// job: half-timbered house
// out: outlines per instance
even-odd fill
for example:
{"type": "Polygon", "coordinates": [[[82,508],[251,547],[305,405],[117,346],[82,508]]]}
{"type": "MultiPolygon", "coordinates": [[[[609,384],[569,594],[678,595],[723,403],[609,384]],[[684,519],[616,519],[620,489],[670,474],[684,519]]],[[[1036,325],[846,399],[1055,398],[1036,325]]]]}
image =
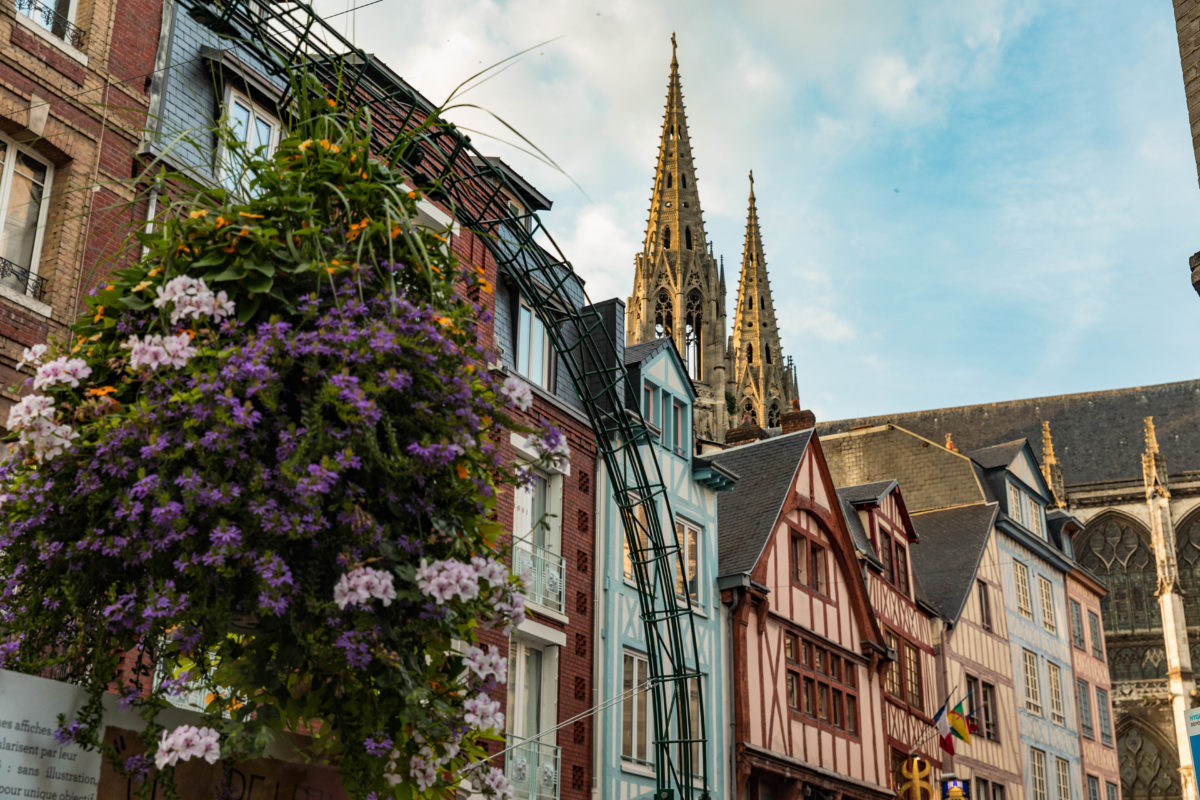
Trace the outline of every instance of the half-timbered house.
{"type": "Polygon", "coordinates": [[[891,480],[839,488],[838,494],[864,573],[872,607],[883,629],[884,644],[895,654],[883,675],[883,720],[891,785],[900,797],[910,800],[926,800],[940,770],[941,755],[932,718],[937,709],[936,667],[932,641],[931,616],[937,612],[921,599],[912,567],[912,555],[918,540],[897,481],[891,480]]]}
{"type": "Polygon", "coordinates": [[[730,609],[736,791],[737,798],[855,798],[867,800],[892,796],[879,676],[887,655],[843,512],[815,434],[808,429],[729,449],[713,457],[716,464],[740,476],[736,488],[719,499],[720,584],[723,602],[730,609]]]}
{"type": "MultiPolygon", "coordinates": [[[[691,763],[707,763],[707,786],[697,774],[696,785],[714,800],[729,797],[727,752],[723,747],[729,718],[723,610],[716,588],[717,558],[717,494],[734,486],[734,475],[693,454],[693,405],[697,396],[673,341],[666,337],[625,348],[627,410],[641,415],[650,428],[651,440],[642,447],[642,456],[651,471],[650,459],[657,460],[673,518],[668,517],[660,500],[658,518],[672,525],[681,550],[676,565],[675,589],[680,599],[691,604],[701,680],[688,690],[692,730],[706,736],[703,746],[693,745],[691,763]]],[[[598,702],[596,745],[600,797],[622,800],[651,797],[655,787],[654,709],[650,693],[645,688],[651,656],[645,634],[631,556],[618,507],[602,461],[597,466],[596,618],[598,631],[595,669],[599,698],[622,698],[619,703],[598,702]]]]}

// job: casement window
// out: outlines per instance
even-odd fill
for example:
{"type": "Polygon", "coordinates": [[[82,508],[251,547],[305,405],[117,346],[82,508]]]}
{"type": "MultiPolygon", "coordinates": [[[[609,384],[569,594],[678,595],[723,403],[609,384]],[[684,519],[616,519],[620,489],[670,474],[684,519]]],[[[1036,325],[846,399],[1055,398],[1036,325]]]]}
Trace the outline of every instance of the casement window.
{"type": "Polygon", "coordinates": [[[1077,679],[1077,691],[1080,725],[1080,731],[1083,736],[1090,739],[1094,738],[1094,731],[1092,719],[1091,694],[1089,684],[1081,679],[1077,679]]]}
{"type": "Polygon", "coordinates": [[[825,647],[802,637],[797,633],[787,631],[783,632],[785,659],[785,683],[789,708],[794,712],[811,717],[837,730],[857,736],[859,729],[857,695],[856,663],[825,647]]]}
{"type": "Polygon", "coordinates": [[[1022,493],[1013,483],[1007,484],[1008,490],[1008,513],[1016,522],[1022,522],[1022,493]]]}
{"type": "Polygon", "coordinates": [[[555,370],[555,354],[543,322],[523,299],[520,304],[517,319],[516,354],[515,366],[517,373],[541,388],[553,391],[555,370]]]}
{"type": "Polygon", "coordinates": [[[894,584],[895,580],[895,573],[893,561],[893,555],[892,540],[890,535],[887,531],[880,529],[879,553],[881,562],[883,566],[883,577],[889,583],[894,584]]]}
{"type": "Polygon", "coordinates": [[[1055,635],[1057,631],[1057,623],[1056,618],[1052,583],[1045,576],[1038,576],[1039,589],[1042,605],[1042,619],[1043,625],[1047,632],[1055,635]]]}
{"type": "MultiPolygon", "coordinates": [[[[687,693],[687,709],[690,734],[688,738],[697,739],[705,738],[703,734],[711,735],[711,732],[704,730],[700,712],[700,678],[686,679],[687,693]]],[[[683,761],[683,747],[690,747],[691,757],[691,770],[693,777],[698,777],[703,772],[700,768],[700,760],[702,756],[700,741],[694,741],[689,744],[682,743],[679,745],[678,762],[682,767],[683,761]]]]}
{"type": "Polygon", "coordinates": [[[907,549],[886,530],[880,527],[878,541],[878,552],[883,568],[883,576],[886,581],[894,586],[906,597],[910,596],[910,586],[907,553],[907,549]]]}
{"type": "Polygon", "coordinates": [[[808,586],[808,538],[794,533],[791,538],[792,578],[794,583],[804,586],[808,586]]]}
{"type": "Polygon", "coordinates": [[[648,660],[643,654],[625,650],[623,657],[622,745],[621,754],[623,759],[648,766],[653,760],[652,739],[652,726],[649,690],[638,690],[648,679],[648,660]]]}
{"type": "Polygon", "coordinates": [[[4,225],[0,233],[0,286],[17,294],[43,300],[45,281],[38,276],[40,258],[53,170],[50,164],[38,157],[30,150],[0,135],[0,217],[4,225]]]}
{"type": "Polygon", "coordinates": [[[1030,748],[1030,772],[1032,787],[1032,800],[1048,800],[1048,795],[1046,753],[1036,748],[1030,748]]]}
{"type": "Polygon", "coordinates": [[[685,452],[684,447],[686,440],[685,432],[686,418],[684,411],[684,405],[678,401],[672,402],[672,421],[671,432],[672,436],[671,445],[677,454],[681,455],[685,452]]]}
{"type": "Polygon", "coordinates": [[[1027,505],[1025,519],[1025,524],[1028,529],[1040,538],[1045,538],[1042,520],[1042,509],[1040,504],[1031,496],[1027,496],[1027,505]]]}
{"type": "Polygon", "coordinates": [[[991,800],[990,784],[986,779],[980,778],[976,778],[975,783],[975,796],[972,800],[991,800]]]}
{"type": "Polygon", "coordinates": [[[16,12],[25,16],[57,38],[81,50],[85,44],[86,32],[76,23],[77,5],[76,0],[15,0],[14,5],[16,12]]]}
{"type": "Polygon", "coordinates": [[[1103,642],[1099,615],[1092,611],[1088,612],[1089,631],[1091,639],[1091,651],[1093,656],[1100,659],[1104,658],[1103,642]]]}
{"type": "Polygon", "coordinates": [[[906,548],[898,543],[896,543],[895,550],[895,563],[896,587],[905,597],[909,597],[910,593],[907,554],[906,548]]]}
{"type": "Polygon", "coordinates": [[[1005,788],[1003,784],[997,783],[991,783],[991,800],[1005,800],[1005,788]]]}
{"type": "Polygon", "coordinates": [[[981,703],[982,717],[981,724],[984,735],[989,741],[999,742],[998,708],[996,687],[992,684],[983,681],[981,688],[982,705],[981,703]]]}
{"type": "Polygon", "coordinates": [[[828,597],[830,593],[829,589],[828,568],[825,548],[798,531],[793,529],[791,536],[791,576],[793,585],[803,587],[812,592],[828,597]]]}
{"type": "Polygon", "coordinates": [[[254,174],[248,159],[270,159],[281,139],[282,126],[276,114],[250,99],[246,94],[228,86],[225,93],[223,123],[231,131],[233,140],[242,146],[235,151],[222,147],[219,157],[221,181],[227,190],[239,196],[248,196],[254,174]]]}
{"type": "Polygon", "coordinates": [[[922,681],[919,650],[915,645],[907,642],[904,645],[904,655],[906,698],[909,705],[919,709],[923,708],[922,687],[922,681]]]}
{"type": "MultiPolygon", "coordinates": [[[[509,642],[509,673],[506,721],[509,734],[518,739],[526,739],[553,728],[557,724],[558,672],[558,647],[537,641],[514,637],[509,642]]],[[[537,739],[539,745],[555,745],[555,736],[549,732],[537,739]]]]}
{"type": "Polygon", "coordinates": [[[1101,742],[1107,746],[1112,746],[1113,742],[1113,735],[1111,721],[1109,691],[1097,687],[1096,692],[1097,717],[1099,725],[1101,742]]]}
{"type": "Polygon", "coordinates": [[[896,658],[887,668],[885,679],[885,690],[892,696],[918,709],[923,709],[922,674],[919,647],[902,639],[889,630],[884,629],[885,645],[896,653],[896,658]]]}
{"type": "Polygon", "coordinates": [[[988,584],[982,580],[977,580],[976,583],[980,617],[980,623],[983,629],[990,632],[994,630],[991,605],[988,584]]]}
{"type": "Polygon", "coordinates": [[[829,595],[826,554],[826,550],[815,542],[810,542],[810,551],[809,574],[810,581],[809,586],[816,593],[827,596],[829,595]]]}
{"type": "Polygon", "coordinates": [[[1041,716],[1042,708],[1038,670],[1038,657],[1034,652],[1027,650],[1023,650],[1024,674],[1025,702],[1025,710],[1041,716]]]}
{"type": "Polygon", "coordinates": [[[1081,606],[1078,601],[1071,599],[1069,603],[1072,643],[1074,647],[1081,649],[1085,648],[1085,643],[1082,612],[1081,606]]]}
{"type": "Polygon", "coordinates": [[[1033,619],[1033,607],[1028,569],[1026,565],[1018,561],[1013,561],[1014,577],[1017,595],[1018,612],[1023,616],[1031,620],[1033,619]]]}
{"type": "Polygon", "coordinates": [[[689,522],[677,520],[675,524],[676,537],[681,548],[677,558],[676,581],[676,591],[678,596],[687,598],[694,604],[702,601],[701,591],[702,569],[700,554],[702,532],[698,527],[689,522]]]}
{"type": "Polygon", "coordinates": [[[528,484],[514,489],[513,532],[513,571],[522,578],[526,600],[560,613],[564,610],[565,571],[561,550],[561,531],[563,478],[561,474],[551,474],[534,470],[528,484]]]}
{"type": "Polygon", "coordinates": [[[895,659],[888,665],[885,680],[885,688],[890,695],[897,698],[903,698],[902,667],[900,661],[900,640],[894,633],[884,630],[885,646],[896,655],[895,659]]]}
{"type": "Polygon", "coordinates": [[[1099,780],[1096,776],[1088,775],[1087,778],[1088,800],[1101,800],[1100,788],[1100,784],[1099,780]]]}
{"type": "MultiPolygon", "coordinates": [[[[639,544],[639,550],[645,550],[647,546],[647,516],[645,503],[637,503],[632,505],[637,531],[637,537],[639,544]]],[[[629,545],[628,536],[622,535],[624,562],[624,579],[633,581],[635,577],[634,566],[629,545]]],[[[623,534],[623,517],[618,516],[617,522],[623,534]]],[[[631,493],[631,497],[636,498],[639,496],[631,493]]],[[[645,553],[643,552],[641,559],[645,559],[645,553]]]]}
{"type": "Polygon", "coordinates": [[[1119,791],[1117,785],[1107,781],[1105,785],[1106,791],[1106,800],[1119,800],[1119,791]]]}
{"type": "Polygon", "coordinates": [[[1060,667],[1053,663],[1048,663],[1048,678],[1050,693],[1050,717],[1053,722],[1064,726],[1066,721],[1065,715],[1061,673],[1060,667]]]}
{"type": "Polygon", "coordinates": [[[1057,800],[1071,800],[1071,791],[1070,768],[1069,762],[1064,759],[1056,757],[1057,800]]]}

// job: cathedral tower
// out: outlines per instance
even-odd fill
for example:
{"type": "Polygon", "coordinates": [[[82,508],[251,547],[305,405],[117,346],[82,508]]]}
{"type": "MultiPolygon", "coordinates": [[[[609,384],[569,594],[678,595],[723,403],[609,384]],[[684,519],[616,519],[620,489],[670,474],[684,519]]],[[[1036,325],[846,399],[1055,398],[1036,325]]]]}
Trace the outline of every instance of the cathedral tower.
{"type": "Polygon", "coordinates": [[[633,293],[627,305],[627,341],[630,345],[669,335],[674,340],[698,394],[693,418],[696,436],[722,442],[730,423],[725,396],[728,378],[725,325],[724,280],[705,233],[682,94],[674,34],[667,96],[643,249],[635,258],[636,269],[633,293]]]}
{"type": "Polygon", "coordinates": [[[791,410],[793,400],[797,399],[795,375],[792,367],[785,365],[781,349],[755,202],[753,173],[751,171],[748,214],[743,255],[730,345],[733,369],[730,379],[730,391],[738,403],[738,422],[747,415],[758,425],[764,428],[780,427],[780,413],[791,410]]]}

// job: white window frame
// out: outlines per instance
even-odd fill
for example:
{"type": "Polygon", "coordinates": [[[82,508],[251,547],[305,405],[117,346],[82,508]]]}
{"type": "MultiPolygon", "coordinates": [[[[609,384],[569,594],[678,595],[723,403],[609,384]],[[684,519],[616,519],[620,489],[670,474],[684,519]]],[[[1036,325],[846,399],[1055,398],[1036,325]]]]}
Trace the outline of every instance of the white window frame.
{"type": "MultiPolygon", "coordinates": [[[[542,548],[555,560],[562,560],[562,530],[565,477],[570,475],[570,464],[560,464],[558,468],[544,466],[535,470],[536,474],[546,481],[546,514],[542,522],[544,526],[544,544],[542,548]]],[[[512,525],[513,550],[523,547],[531,550],[533,526],[536,521],[532,517],[533,490],[531,486],[518,486],[514,488],[512,525]]],[[[515,433],[510,433],[510,441],[518,460],[533,462],[539,457],[532,441],[534,437],[527,438],[515,433]]],[[[538,611],[548,611],[554,614],[566,614],[566,593],[564,585],[561,589],[563,604],[562,610],[546,608],[527,597],[538,611]]],[[[565,581],[565,568],[562,575],[565,581]]]]}
{"type": "MultiPolygon", "coordinates": [[[[30,281],[38,277],[54,174],[54,165],[30,148],[19,144],[9,137],[0,135],[0,141],[5,145],[6,154],[0,176],[0,253],[6,243],[4,239],[4,224],[9,212],[8,206],[12,189],[13,177],[18,153],[22,153],[43,165],[47,169],[42,189],[42,200],[37,219],[34,242],[28,266],[15,265],[28,270],[30,281]]],[[[0,294],[23,305],[37,304],[45,305],[28,294],[28,282],[24,293],[0,284],[0,294]]]]}
{"type": "Polygon", "coordinates": [[[517,317],[514,321],[516,329],[516,350],[514,358],[514,366],[517,373],[536,386],[550,392],[554,392],[555,376],[555,352],[544,324],[523,296],[518,305],[517,317]],[[540,339],[541,357],[539,374],[535,375],[531,361],[533,351],[536,345],[534,339],[540,339]]]}
{"type": "Polygon", "coordinates": [[[1052,582],[1043,575],[1038,576],[1039,589],[1042,605],[1042,620],[1044,628],[1048,633],[1057,634],[1057,625],[1056,620],[1053,587],[1052,582]]]}
{"type": "Polygon", "coordinates": [[[1048,795],[1047,773],[1046,752],[1030,747],[1030,754],[1031,767],[1030,772],[1032,787],[1032,800],[1049,800],[1048,795]]]}
{"type": "Polygon", "coordinates": [[[1060,757],[1056,757],[1057,796],[1057,800],[1071,800],[1071,790],[1070,765],[1068,761],[1060,757]]]}
{"type": "Polygon", "coordinates": [[[1014,580],[1016,588],[1018,611],[1021,615],[1031,620],[1034,618],[1028,567],[1024,563],[1014,560],[1013,564],[1014,580]]]}
{"type": "Polygon", "coordinates": [[[1030,650],[1023,650],[1025,699],[1025,709],[1029,712],[1040,716],[1042,712],[1042,704],[1040,692],[1040,682],[1038,672],[1038,656],[1030,650]]]}
{"type": "Polygon", "coordinates": [[[1065,715],[1064,700],[1062,692],[1062,683],[1061,668],[1053,662],[1048,662],[1048,678],[1050,693],[1050,717],[1053,722],[1060,725],[1065,725],[1065,715]]]}
{"type": "Polygon", "coordinates": [[[702,556],[704,548],[704,527],[683,518],[675,518],[675,532],[680,549],[677,555],[676,584],[677,596],[681,599],[689,599],[692,605],[701,605],[705,602],[704,583],[705,565],[702,556]],[[696,573],[694,577],[695,591],[681,591],[687,581],[687,572],[693,548],[694,549],[696,573]],[[694,545],[687,533],[695,533],[694,545]]]}
{"type": "MultiPolygon", "coordinates": [[[[17,9],[16,14],[24,17],[34,24],[38,30],[45,32],[51,40],[62,43],[75,52],[79,52],[71,42],[69,37],[61,36],[53,31],[53,27],[46,25],[42,15],[31,7],[28,11],[17,9]]],[[[80,27],[77,22],[78,0],[70,0],[66,14],[62,15],[71,26],[80,27]]],[[[58,16],[58,12],[54,8],[55,4],[53,0],[38,0],[44,5],[50,8],[58,16]]]]}
{"type": "Polygon", "coordinates": [[[651,700],[648,690],[637,692],[636,687],[645,683],[648,676],[648,657],[637,650],[624,649],[622,653],[621,672],[621,693],[629,692],[621,702],[621,760],[623,765],[636,765],[644,768],[652,766],[655,759],[653,739],[651,700]],[[626,664],[632,664],[631,686],[625,685],[626,664]],[[626,749],[626,722],[631,716],[633,721],[629,726],[629,753],[626,749]],[[638,719],[643,713],[646,719],[638,719]]]}
{"type": "Polygon", "coordinates": [[[511,735],[525,739],[529,730],[542,735],[529,741],[552,746],[557,746],[557,731],[553,731],[557,723],[559,647],[530,635],[515,633],[509,641],[509,673],[507,698],[506,731],[511,735]],[[525,656],[528,651],[537,651],[542,654],[541,679],[539,686],[539,718],[531,727],[527,718],[524,693],[527,664],[525,656]]]}
{"type": "MultiPolygon", "coordinates": [[[[221,114],[221,126],[232,131],[232,109],[235,103],[240,103],[250,111],[248,130],[257,139],[256,120],[261,118],[271,126],[270,140],[266,145],[265,157],[270,157],[276,150],[282,137],[283,126],[275,110],[270,109],[255,101],[246,93],[235,88],[231,83],[226,83],[221,114]]],[[[232,175],[229,152],[223,143],[218,150],[218,182],[229,191],[235,191],[231,183],[232,175]]],[[[249,176],[248,169],[243,168],[237,177],[240,190],[244,195],[247,191],[249,176]]],[[[247,154],[251,154],[264,145],[260,141],[246,148],[247,154]]]]}

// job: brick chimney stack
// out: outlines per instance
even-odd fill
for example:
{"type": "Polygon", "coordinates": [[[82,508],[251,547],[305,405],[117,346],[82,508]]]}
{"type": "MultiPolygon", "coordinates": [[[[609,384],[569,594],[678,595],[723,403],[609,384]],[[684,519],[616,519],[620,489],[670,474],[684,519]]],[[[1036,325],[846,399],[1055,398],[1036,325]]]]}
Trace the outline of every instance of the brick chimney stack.
{"type": "Polygon", "coordinates": [[[799,409],[799,400],[792,400],[792,410],[779,416],[783,435],[815,427],[816,421],[814,413],[807,409],[803,410],[799,409]]]}
{"type": "Polygon", "coordinates": [[[726,434],[725,441],[726,445],[733,446],[767,438],[767,433],[752,420],[751,414],[747,413],[743,415],[741,424],[734,428],[729,429],[726,434]]]}

